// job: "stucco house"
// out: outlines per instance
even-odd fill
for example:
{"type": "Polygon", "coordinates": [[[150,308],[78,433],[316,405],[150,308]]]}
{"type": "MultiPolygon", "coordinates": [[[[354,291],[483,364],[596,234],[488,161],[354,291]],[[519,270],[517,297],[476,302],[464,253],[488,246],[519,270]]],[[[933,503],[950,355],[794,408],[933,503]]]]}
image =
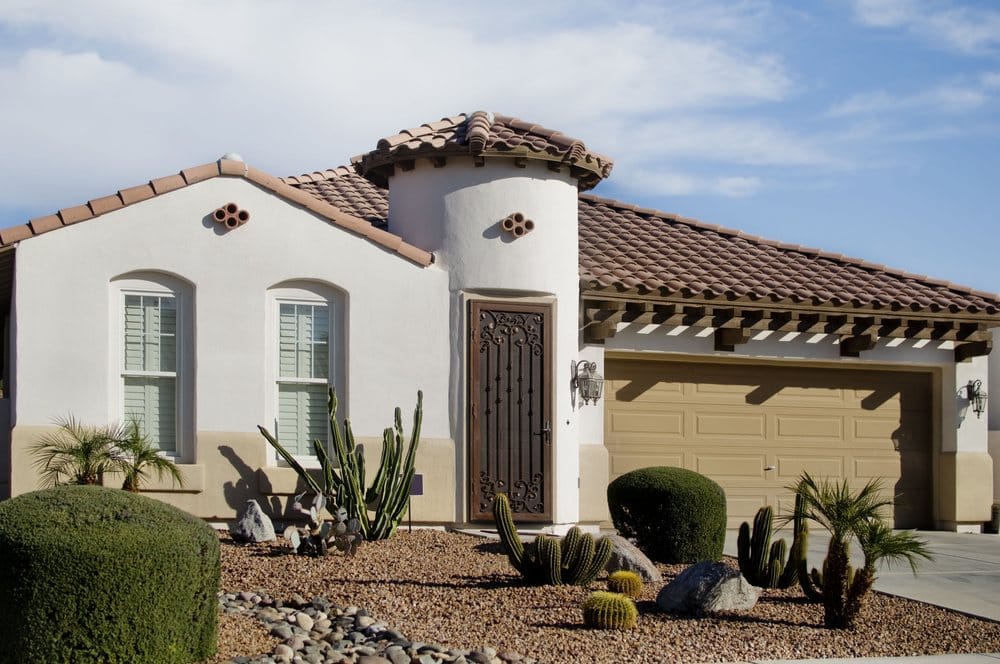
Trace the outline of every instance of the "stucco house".
{"type": "Polygon", "coordinates": [[[966,397],[970,381],[988,389],[991,329],[1000,326],[1000,297],[846,257],[777,242],[585,193],[611,173],[612,162],[572,137],[515,118],[480,111],[451,117],[390,136],[347,166],[284,179],[261,171],[231,155],[0,231],[0,309],[4,318],[4,397],[0,404],[0,497],[21,494],[39,486],[27,447],[67,412],[90,424],[140,417],[147,434],[183,469],[184,487],[156,483],[148,493],[210,520],[230,520],[251,497],[278,513],[297,489],[296,474],[278,461],[255,427],[262,423],[308,462],[312,437],[326,437],[326,386],[337,386],[342,412],[373,455],[396,404],[409,416],[418,388],[425,394],[423,436],[417,463],[424,491],[411,502],[414,522],[454,524],[484,520],[495,492],[508,492],[520,518],[559,528],[573,522],[598,523],[607,518],[604,489],[610,479],[637,467],[664,464],[688,467],[714,478],[726,489],[731,525],[768,503],[786,509],[787,487],[803,471],[858,482],[882,476],[897,495],[896,525],[974,530],[991,517],[996,470],[989,452],[989,422],[1000,431],[1000,409],[980,416],[966,397]],[[583,399],[578,380],[592,365],[605,379],[601,400],[583,399]]]}

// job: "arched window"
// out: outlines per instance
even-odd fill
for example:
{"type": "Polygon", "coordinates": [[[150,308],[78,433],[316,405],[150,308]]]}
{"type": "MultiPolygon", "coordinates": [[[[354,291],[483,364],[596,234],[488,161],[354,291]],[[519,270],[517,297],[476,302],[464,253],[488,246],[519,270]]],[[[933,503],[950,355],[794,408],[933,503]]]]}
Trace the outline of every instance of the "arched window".
{"type": "Polygon", "coordinates": [[[278,439],[285,448],[295,455],[307,457],[314,454],[312,440],[329,443],[329,424],[327,406],[329,385],[340,387],[343,395],[344,376],[342,356],[344,344],[342,295],[332,287],[312,282],[287,282],[268,290],[273,320],[273,370],[275,430],[278,439]]]}
{"type": "Polygon", "coordinates": [[[187,389],[192,373],[188,365],[192,344],[190,329],[191,287],[178,279],[157,273],[132,273],[116,279],[112,283],[118,321],[118,380],[117,417],[123,422],[136,421],[142,432],[160,451],[173,456],[181,456],[185,448],[186,419],[189,415],[191,390],[187,389]],[[187,399],[182,402],[181,394],[187,394],[187,399]]]}

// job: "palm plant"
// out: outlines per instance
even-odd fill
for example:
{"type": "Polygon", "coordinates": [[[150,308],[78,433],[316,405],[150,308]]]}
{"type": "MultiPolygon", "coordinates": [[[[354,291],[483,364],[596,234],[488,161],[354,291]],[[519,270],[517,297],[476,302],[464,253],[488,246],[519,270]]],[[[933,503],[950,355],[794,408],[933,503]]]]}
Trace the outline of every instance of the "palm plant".
{"type": "Polygon", "coordinates": [[[107,426],[91,426],[83,425],[71,415],[55,421],[59,430],[41,437],[29,447],[29,451],[35,458],[34,465],[39,471],[43,485],[49,487],[61,484],[99,484],[104,473],[119,468],[115,450],[118,443],[119,427],[107,426]]]}
{"type": "Polygon", "coordinates": [[[884,497],[884,485],[881,479],[873,479],[856,492],[849,487],[847,481],[835,482],[824,480],[818,482],[805,472],[794,490],[801,499],[801,516],[823,526],[831,536],[821,573],[815,569],[807,575],[804,551],[801,558],[799,578],[807,595],[821,597],[824,604],[824,625],[830,628],[853,629],[865,597],[875,581],[876,566],[883,560],[888,564],[906,559],[915,573],[918,558],[931,559],[927,545],[911,532],[893,532],[883,518],[892,501],[884,497]],[[850,544],[852,540],[857,542],[864,555],[863,567],[855,572],[850,565],[850,544]]]}
{"type": "Polygon", "coordinates": [[[137,493],[139,492],[141,483],[154,474],[161,480],[165,475],[170,477],[175,485],[183,487],[183,479],[177,466],[173,460],[161,454],[142,431],[137,421],[134,419],[119,428],[118,439],[116,443],[116,460],[120,470],[124,475],[123,489],[137,493]]]}

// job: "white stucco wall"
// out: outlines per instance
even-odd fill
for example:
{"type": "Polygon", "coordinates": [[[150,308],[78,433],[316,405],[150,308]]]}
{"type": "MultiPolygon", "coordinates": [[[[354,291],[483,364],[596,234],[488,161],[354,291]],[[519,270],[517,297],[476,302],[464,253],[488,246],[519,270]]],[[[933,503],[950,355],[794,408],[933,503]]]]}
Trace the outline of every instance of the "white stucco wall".
{"type": "Polygon", "coordinates": [[[552,436],[555,501],[553,515],[555,523],[570,523],[578,520],[579,496],[578,417],[572,406],[569,379],[571,362],[577,359],[579,297],[577,191],[575,181],[566,173],[552,172],[543,162],[530,162],[520,169],[509,159],[486,159],[484,166],[475,166],[471,158],[449,158],[445,167],[435,168],[427,160],[418,160],[413,171],[396,171],[389,183],[390,196],[389,229],[413,244],[434,252],[437,264],[449,274],[452,335],[456,342],[450,356],[453,426],[457,439],[463,439],[466,428],[466,311],[470,298],[548,302],[554,304],[552,436]],[[516,239],[501,230],[498,222],[517,211],[535,223],[534,230],[516,239]]]}
{"type": "Polygon", "coordinates": [[[138,271],[163,271],[191,284],[194,336],[189,347],[196,387],[191,404],[194,431],[256,432],[256,424],[272,425],[274,390],[264,379],[274,355],[268,352],[274,330],[267,325],[268,289],[291,280],[317,280],[345,293],[346,323],[345,358],[346,384],[336,386],[347,399],[347,410],[358,436],[380,436],[397,404],[410,414],[417,389],[424,390],[424,436],[450,438],[448,408],[448,298],[446,273],[436,267],[422,268],[239,178],[215,178],[21,243],[17,249],[15,314],[18,328],[16,381],[13,387],[16,425],[47,425],[55,417],[72,413],[84,422],[101,423],[120,417],[120,406],[114,397],[118,363],[109,341],[117,312],[112,311],[111,281],[118,276],[138,271]],[[225,233],[207,215],[230,200],[252,214],[249,223],[225,233]]]}

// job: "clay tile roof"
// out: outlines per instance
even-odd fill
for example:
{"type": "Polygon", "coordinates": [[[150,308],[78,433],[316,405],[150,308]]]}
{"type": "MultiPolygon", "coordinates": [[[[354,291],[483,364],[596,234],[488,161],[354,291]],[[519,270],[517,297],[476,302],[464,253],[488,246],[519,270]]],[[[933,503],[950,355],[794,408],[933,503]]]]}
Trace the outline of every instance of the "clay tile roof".
{"type": "Polygon", "coordinates": [[[872,309],[884,308],[994,315],[1000,314],[1000,296],[814,249],[776,243],[764,239],[679,217],[648,210],[585,194],[579,200],[579,262],[581,279],[587,289],[630,289],[667,296],[678,293],[684,297],[740,298],[872,309]]]}
{"type": "Polygon", "coordinates": [[[384,227],[388,216],[388,201],[385,193],[367,180],[359,176],[350,167],[342,166],[337,168],[304,175],[282,178],[282,181],[378,227],[384,227]]]}
{"type": "Polygon", "coordinates": [[[515,118],[483,111],[477,111],[470,114],[461,114],[415,128],[402,130],[395,135],[379,140],[375,150],[355,158],[353,162],[357,172],[379,186],[385,187],[397,163],[423,157],[446,158],[450,156],[517,157],[541,160],[566,166],[577,180],[580,191],[589,190],[610,174],[613,164],[609,158],[589,150],[583,142],[547,128],[515,118]]]}

